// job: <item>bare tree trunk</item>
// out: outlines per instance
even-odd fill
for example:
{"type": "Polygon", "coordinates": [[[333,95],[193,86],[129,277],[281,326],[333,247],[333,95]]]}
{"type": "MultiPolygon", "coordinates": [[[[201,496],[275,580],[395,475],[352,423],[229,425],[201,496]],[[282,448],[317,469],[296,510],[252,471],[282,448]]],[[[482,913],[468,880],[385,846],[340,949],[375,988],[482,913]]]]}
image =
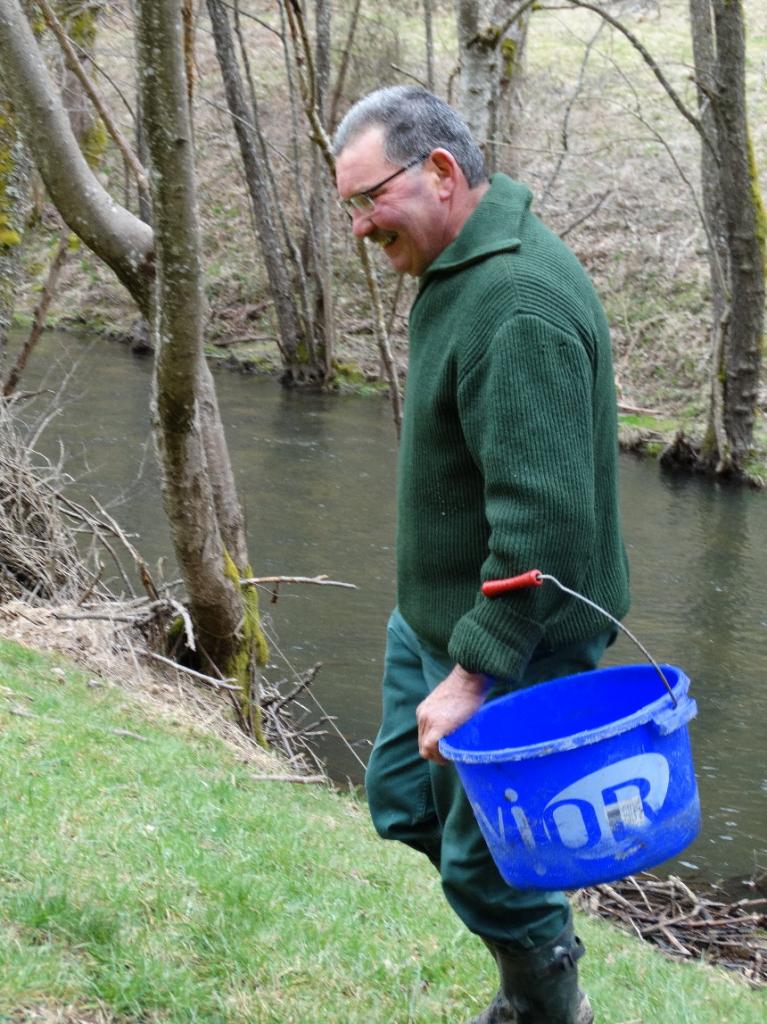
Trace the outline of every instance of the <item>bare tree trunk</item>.
{"type": "Polygon", "coordinates": [[[745,75],[746,58],[744,20],[742,0],[712,0],[717,57],[717,85],[714,108],[721,159],[719,164],[722,202],[724,207],[730,253],[729,272],[732,311],[725,348],[724,425],[736,467],[741,468],[752,445],[759,381],[764,323],[765,279],[765,234],[767,218],[761,197],[747,117],[745,75]]]}
{"type": "MultiPolygon", "coordinates": [[[[266,654],[256,610],[246,604],[239,581],[247,568],[243,528],[231,472],[217,479],[228,493],[217,495],[211,473],[209,437],[221,438],[218,411],[203,354],[204,303],[191,126],[187,91],[179,0],[137,0],[137,52],[143,73],[139,76],[151,162],[157,257],[156,313],[153,321],[156,351],[153,402],[155,435],[163,468],[163,493],[179,564],[189,593],[191,610],[200,645],[214,669],[239,677],[247,700],[251,690],[251,677],[266,654]],[[230,511],[228,548],[218,513],[223,501],[230,511]]],[[[225,449],[219,447],[216,457],[228,464],[225,449]]]]}
{"type": "Polygon", "coordinates": [[[228,13],[222,0],[206,0],[218,58],[224,82],[228,105],[239,144],[271,293],[274,300],[280,338],[279,345],[285,370],[283,381],[288,384],[323,383],[325,370],[324,359],[316,359],[314,336],[296,305],[297,285],[297,268],[291,266],[291,257],[285,251],[270,203],[268,173],[255,134],[235,51],[228,13]]]}
{"type": "MultiPolygon", "coordinates": [[[[326,381],[330,381],[334,374],[333,364],[335,341],[335,323],[333,293],[333,267],[329,202],[330,190],[325,185],[326,167],[318,147],[312,148],[312,179],[318,186],[312,190],[309,223],[305,226],[309,252],[306,264],[312,268],[311,277],[314,287],[313,325],[318,356],[323,362],[326,381]]],[[[317,79],[317,112],[322,123],[327,125],[327,110],[331,65],[331,6],[328,0],[315,0],[315,63],[317,79]]]]}
{"type": "Polygon", "coordinates": [[[500,59],[501,57],[497,126],[498,141],[503,144],[503,162],[507,170],[513,175],[517,172],[517,158],[515,146],[518,136],[523,106],[524,83],[526,63],[526,47],[532,7],[528,6],[525,10],[520,9],[519,16],[515,18],[502,36],[500,43],[500,59]]]}
{"type": "Polygon", "coordinates": [[[499,160],[498,148],[503,134],[510,136],[510,127],[504,123],[504,97],[507,116],[515,89],[514,76],[522,69],[528,19],[533,0],[517,0],[511,5],[505,0],[454,0],[458,30],[460,72],[458,90],[458,106],[484,153],[488,169],[491,173],[497,169],[499,160]]]}
{"type": "Polygon", "coordinates": [[[727,238],[727,225],[722,198],[719,166],[721,157],[713,100],[716,90],[716,53],[710,0],[689,0],[691,31],[700,123],[710,145],[701,144],[701,191],[706,233],[712,301],[711,352],[712,352],[710,394],[707,429],[702,445],[702,457],[714,465],[726,461],[728,446],[723,420],[724,398],[724,368],[725,334],[729,327],[729,315],[725,317],[729,304],[729,260],[727,238]]]}
{"type": "MultiPolygon", "coordinates": [[[[296,65],[299,69],[300,88],[306,116],[310,125],[312,138],[322,154],[331,177],[335,175],[335,160],[329,135],[320,117],[317,105],[316,71],[314,65],[306,27],[300,8],[287,4],[284,8],[289,23],[295,51],[296,65]]],[[[357,247],[364,270],[373,308],[376,339],[383,364],[386,368],[391,402],[398,439],[400,435],[402,418],[398,372],[390,347],[376,275],[365,240],[357,239],[357,247]]]]}
{"type": "Polygon", "coordinates": [[[342,97],[349,65],[361,7],[361,0],[356,0],[350,18],[348,31],[343,49],[337,78],[333,93],[328,120],[328,128],[330,134],[334,131],[339,119],[338,115],[340,102],[342,97]]]}

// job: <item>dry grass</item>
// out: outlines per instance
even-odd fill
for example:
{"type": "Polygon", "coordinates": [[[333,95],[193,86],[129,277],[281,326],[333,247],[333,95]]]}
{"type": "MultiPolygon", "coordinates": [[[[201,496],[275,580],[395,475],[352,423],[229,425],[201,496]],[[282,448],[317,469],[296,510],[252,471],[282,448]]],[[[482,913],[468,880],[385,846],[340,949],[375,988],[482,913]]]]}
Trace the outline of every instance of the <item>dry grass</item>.
{"type": "MultiPolygon", "coordinates": [[[[93,676],[89,686],[118,685],[136,697],[154,716],[181,724],[192,729],[216,734],[258,771],[285,773],[285,763],[261,748],[236,725],[223,698],[185,675],[171,668],[156,667],[147,661],[145,639],[139,630],[103,620],[78,618],[82,613],[80,606],[63,604],[49,607],[33,607],[21,600],[0,604],[0,635],[34,649],[62,654],[93,676]]],[[[119,615],[119,605],[104,606],[104,612],[119,615]]]]}

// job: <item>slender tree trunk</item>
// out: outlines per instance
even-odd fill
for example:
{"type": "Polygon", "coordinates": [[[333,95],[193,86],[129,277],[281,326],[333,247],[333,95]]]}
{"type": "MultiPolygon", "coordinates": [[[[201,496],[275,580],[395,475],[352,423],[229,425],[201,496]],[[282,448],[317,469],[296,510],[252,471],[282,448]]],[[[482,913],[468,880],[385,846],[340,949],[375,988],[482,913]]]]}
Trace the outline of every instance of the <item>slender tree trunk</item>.
{"type": "Polygon", "coordinates": [[[218,58],[224,82],[228,105],[239,144],[262,252],[277,316],[281,353],[285,371],[283,379],[286,384],[321,383],[324,378],[324,360],[314,359],[314,339],[309,328],[298,310],[295,299],[298,289],[295,279],[297,272],[283,246],[270,201],[268,173],[257,142],[235,51],[228,13],[222,0],[206,0],[218,58]]]}
{"type": "Polygon", "coordinates": [[[714,108],[721,159],[719,165],[722,201],[724,207],[730,251],[729,276],[732,315],[730,319],[724,358],[724,425],[736,467],[741,467],[752,445],[757,401],[764,327],[765,279],[765,237],[767,218],[761,196],[747,116],[745,76],[745,32],[742,0],[712,0],[717,58],[717,85],[714,108]]]}
{"type": "Polygon", "coordinates": [[[702,457],[716,466],[726,455],[728,447],[723,420],[724,398],[724,364],[725,336],[729,327],[729,253],[727,241],[727,225],[722,197],[719,164],[721,157],[713,100],[716,90],[716,53],[710,0],[690,0],[691,31],[700,124],[710,144],[701,143],[701,187],[710,277],[712,317],[711,334],[711,380],[707,430],[702,445],[702,457]]]}
{"type": "Polygon", "coordinates": [[[340,120],[339,113],[339,108],[343,94],[361,9],[361,0],[354,0],[354,6],[351,12],[347,34],[341,54],[341,59],[336,82],[333,92],[328,119],[328,131],[331,135],[340,120]]]}
{"type": "Polygon", "coordinates": [[[425,39],[425,51],[427,75],[427,88],[433,92],[435,87],[434,62],[433,13],[433,0],[423,0],[424,23],[425,39]]]}
{"type": "MultiPolygon", "coordinates": [[[[333,295],[333,267],[330,216],[330,187],[326,186],[326,166],[317,146],[312,148],[312,178],[316,185],[311,194],[310,215],[306,230],[308,249],[307,265],[311,267],[311,280],[313,284],[313,329],[318,358],[324,366],[325,381],[329,382],[334,375],[333,364],[335,341],[335,321],[333,295]]],[[[327,111],[331,66],[331,6],[328,0],[315,0],[315,59],[318,115],[323,125],[327,125],[327,111]]]]}
{"type": "MultiPolygon", "coordinates": [[[[204,654],[215,669],[239,679],[243,687],[243,702],[249,709],[254,676],[266,653],[251,590],[246,597],[238,581],[248,570],[243,520],[225,447],[211,377],[203,356],[204,303],[191,124],[187,90],[179,0],[137,0],[137,51],[142,73],[139,77],[151,161],[157,259],[156,305],[153,321],[156,351],[153,399],[155,435],[163,469],[163,495],[179,563],[189,595],[192,617],[204,654]]],[[[258,733],[259,723],[251,718],[251,724],[258,733]]]]}

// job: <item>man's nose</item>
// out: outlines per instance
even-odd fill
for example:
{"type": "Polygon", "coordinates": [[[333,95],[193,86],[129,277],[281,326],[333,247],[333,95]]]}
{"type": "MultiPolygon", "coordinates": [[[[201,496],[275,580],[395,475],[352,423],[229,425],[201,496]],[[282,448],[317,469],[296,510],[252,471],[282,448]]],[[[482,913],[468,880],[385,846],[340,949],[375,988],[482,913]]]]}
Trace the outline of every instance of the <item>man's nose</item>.
{"type": "Polygon", "coordinates": [[[352,209],[352,230],[355,236],[359,238],[363,238],[370,234],[374,227],[371,218],[373,210],[366,211],[355,208],[352,209]]]}

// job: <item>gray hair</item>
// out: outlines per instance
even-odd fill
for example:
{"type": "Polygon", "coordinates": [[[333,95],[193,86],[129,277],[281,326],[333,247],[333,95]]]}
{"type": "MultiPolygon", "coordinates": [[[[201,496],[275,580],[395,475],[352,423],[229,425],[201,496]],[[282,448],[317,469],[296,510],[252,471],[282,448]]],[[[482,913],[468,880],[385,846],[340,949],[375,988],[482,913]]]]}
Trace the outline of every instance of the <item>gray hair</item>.
{"type": "Polygon", "coordinates": [[[333,152],[337,157],[350,142],[369,128],[379,126],[383,128],[384,154],[389,162],[404,165],[437,148],[444,148],[452,154],[466,177],[469,187],[474,188],[487,178],[484,158],[467,125],[448,104],[420,86],[393,86],[379,89],[362,98],[350,108],[336,130],[333,141],[333,152]]]}

